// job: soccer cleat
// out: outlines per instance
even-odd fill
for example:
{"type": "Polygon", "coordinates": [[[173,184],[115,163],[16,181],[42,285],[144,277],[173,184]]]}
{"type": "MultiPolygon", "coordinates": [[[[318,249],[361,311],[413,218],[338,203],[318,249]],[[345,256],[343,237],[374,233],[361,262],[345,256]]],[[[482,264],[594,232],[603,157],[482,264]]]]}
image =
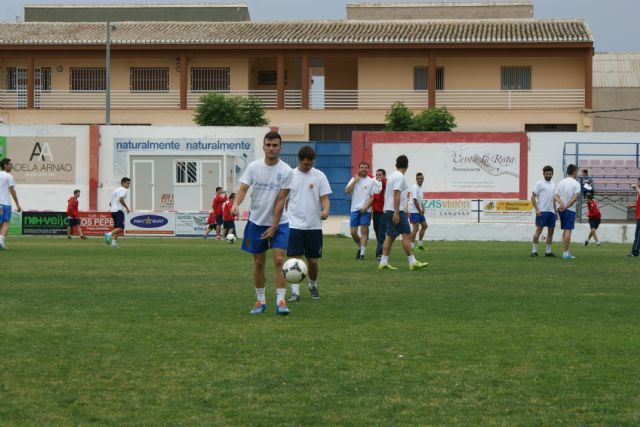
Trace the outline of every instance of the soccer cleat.
{"type": "Polygon", "coordinates": [[[292,293],[288,300],[290,302],[299,302],[300,298],[300,295],[298,294],[292,293]]]}
{"type": "Polygon", "coordinates": [[[426,250],[423,245],[419,245],[416,247],[416,251],[420,251],[422,252],[426,251],[426,250]]]}
{"type": "Polygon", "coordinates": [[[412,264],[409,267],[410,270],[416,270],[424,268],[428,266],[428,263],[424,262],[417,261],[412,264]]]}
{"type": "Polygon", "coordinates": [[[545,257],[558,257],[552,252],[548,253],[545,253],[545,257]]]}
{"type": "Polygon", "coordinates": [[[364,260],[365,259],[364,255],[360,255],[359,258],[359,260],[364,260]]]}
{"type": "Polygon", "coordinates": [[[388,264],[379,264],[378,267],[378,271],[387,270],[397,270],[397,268],[392,266],[388,264]]]}
{"type": "Polygon", "coordinates": [[[356,259],[357,259],[359,260],[361,256],[360,253],[360,249],[357,250],[356,259]]]}
{"type": "Polygon", "coordinates": [[[257,301],[254,306],[250,312],[251,315],[255,315],[263,313],[266,309],[267,308],[266,304],[260,301],[257,301]]]}
{"type": "Polygon", "coordinates": [[[311,296],[312,299],[320,299],[319,291],[318,291],[317,287],[313,286],[315,287],[309,287],[309,289],[311,296]]]}
{"type": "Polygon", "coordinates": [[[80,239],[83,240],[87,240],[87,237],[83,235],[84,236],[80,236],[80,239]]]}
{"type": "Polygon", "coordinates": [[[538,255],[538,253],[537,252],[533,252],[529,255],[532,257],[537,257],[538,255]]]}
{"type": "Polygon", "coordinates": [[[277,305],[276,310],[276,314],[281,315],[288,315],[290,312],[284,301],[280,301],[277,305]]]}
{"type": "Polygon", "coordinates": [[[67,236],[67,239],[71,240],[73,238],[71,236],[67,236]]]}
{"type": "Polygon", "coordinates": [[[562,258],[566,260],[570,260],[575,259],[575,256],[574,256],[570,254],[566,255],[563,255],[562,258]]]}
{"type": "Polygon", "coordinates": [[[590,242],[587,240],[585,240],[584,244],[585,248],[588,244],[590,242]]]}
{"type": "Polygon", "coordinates": [[[631,253],[630,253],[626,256],[631,257],[639,257],[640,255],[635,254],[631,253]]]}
{"type": "Polygon", "coordinates": [[[109,233],[105,233],[104,236],[105,242],[107,245],[111,245],[111,235],[110,237],[109,233]]]}

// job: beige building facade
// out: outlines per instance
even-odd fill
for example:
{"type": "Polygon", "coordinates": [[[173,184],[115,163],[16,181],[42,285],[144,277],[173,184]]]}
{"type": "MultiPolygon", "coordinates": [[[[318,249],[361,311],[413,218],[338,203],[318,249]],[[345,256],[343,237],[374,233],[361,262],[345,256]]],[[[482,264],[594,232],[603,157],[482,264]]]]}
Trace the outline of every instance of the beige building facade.
{"type": "MultiPolygon", "coordinates": [[[[287,140],[309,140],[311,125],[383,125],[385,114],[394,101],[401,101],[414,111],[444,105],[455,115],[459,131],[531,131],[560,126],[562,130],[591,131],[593,39],[586,23],[580,20],[484,19],[454,20],[362,20],[303,22],[121,22],[110,27],[110,124],[192,125],[194,110],[203,94],[216,91],[231,96],[256,96],[262,99],[271,126],[278,127],[287,140]]],[[[100,124],[105,122],[106,88],[106,23],[25,22],[0,24],[0,121],[6,124],[100,124]]]]}

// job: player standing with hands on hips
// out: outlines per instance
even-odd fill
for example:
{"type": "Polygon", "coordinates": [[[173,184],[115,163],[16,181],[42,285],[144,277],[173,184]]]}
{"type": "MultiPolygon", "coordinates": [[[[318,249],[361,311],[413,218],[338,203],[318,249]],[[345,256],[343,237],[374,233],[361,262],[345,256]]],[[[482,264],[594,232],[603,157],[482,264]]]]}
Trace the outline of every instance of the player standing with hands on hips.
{"type": "Polygon", "coordinates": [[[246,225],[241,249],[253,255],[253,276],[257,300],[250,313],[256,315],[266,311],[265,277],[266,250],[271,249],[275,272],[276,294],[276,314],[285,315],[290,313],[285,301],[286,285],[282,270],[289,237],[289,227],[287,215],[283,211],[291,187],[292,169],[283,161],[279,159],[282,142],[280,135],[276,132],[270,132],[265,135],[263,142],[264,159],[255,160],[248,165],[240,179],[240,184],[231,211],[234,218],[238,213],[238,207],[243,201],[249,189],[251,188],[251,202],[248,221],[246,225]]]}

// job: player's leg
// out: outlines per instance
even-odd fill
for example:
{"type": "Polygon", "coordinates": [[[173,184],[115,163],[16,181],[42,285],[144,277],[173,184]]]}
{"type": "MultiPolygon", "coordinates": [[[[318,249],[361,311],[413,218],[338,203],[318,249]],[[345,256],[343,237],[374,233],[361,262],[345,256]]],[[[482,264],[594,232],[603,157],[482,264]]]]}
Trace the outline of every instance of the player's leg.
{"type": "Polygon", "coordinates": [[[289,238],[290,231],[288,224],[280,224],[275,232],[274,236],[269,239],[269,244],[272,250],[272,254],[276,287],[276,313],[280,315],[285,315],[289,314],[289,310],[286,305],[285,299],[286,293],[286,282],[282,273],[282,269],[285,259],[289,238]]]}
{"type": "MultiPolygon", "coordinates": [[[[304,241],[302,236],[303,230],[295,229],[289,229],[289,235],[287,249],[287,256],[290,258],[294,258],[301,259],[304,254],[304,241]]],[[[295,283],[290,285],[291,291],[291,295],[288,301],[291,302],[297,302],[300,300],[299,283],[295,283]]]]}
{"type": "Polygon", "coordinates": [[[0,250],[5,249],[5,239],[8,233],[11,215],[11,206],[4,205],[0,205],[1,209],[0,214],[0,250]]]}
{"type": "Polygon", "coordinates": [[[420,226],[420,230],[418,238],[419,238],[418,243],[418,248],[422,250],[424,249],[423,242],[428,226],[428,225],[424,217],[421,221],[420,226]]]}
{"type": "Polygon", "coordinates": [[[388,258],[395,240],[400,233],[397,230],[395,225],[392,220],[393,216],[393,211],[385,211],[385,219],[387,227],[385,240],[383,244],[382,255],[378,266],[378,270],[393,270],[398,269],[388,264],[388,258]]]}
{"type": "Polygon", "coordinates": [[[305,232],[305,254],[308,263],[309,285],[309,289],[312,299],[320,299],[317,283],[319,271],[319,261],[322,255],[323,239],[322,230],[309,230],[305,232]]]}
{"type": "Polygon", "coordinates": [[[368,241],[369,227],[368,222],[365,226],[364,224],[360,226],[360,254],[359,259],[364,259],[366,248],[368,241]]]}
{"type": "Polygon", "coordinates": [[[546,245],[545,256],[551,257],[555,257],[555,256],[552,251],[552,246],[555,228],[555,215],[554,217],[554,222],[549,225],[547,225],[547,232],[546,245]]]}
{"type": "Polygon", "coordinates": [[[256,295],[256,302],[251,310],[250,314],[260,314],[266,310],[265,278],[265,269],[266,251],[261,253],[253,253],[253,276],[256,295]]]}
{"type": "Polygon", "coordinates": [[[630,255],[636,257],[640,256],[640,220],[637,220],[636,225],[634,242],[633,243],[630,255]]]}
{"type": "Polygon", "coordinates": [[[359,233],[358,235],[358,230],[360,223],[360,215],[359,211],[351,211],[350,214],[350,233],[353,240],[358,248],[356,259],[359,259],[360,251],[360,247],[361,243],[359,233]]]}

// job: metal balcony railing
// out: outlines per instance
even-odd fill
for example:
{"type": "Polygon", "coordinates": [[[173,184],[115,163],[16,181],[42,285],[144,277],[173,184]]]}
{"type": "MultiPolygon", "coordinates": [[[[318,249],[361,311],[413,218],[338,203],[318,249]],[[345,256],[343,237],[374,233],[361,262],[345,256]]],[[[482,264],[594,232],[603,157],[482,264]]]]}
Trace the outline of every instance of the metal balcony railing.
{"type": "MultiPolygon", "coordinates": [[[[517,91],[485,90],[452,90],[436,91],[436,106],[445,106],[451,109],[489,109],[506,110],[529,109],[579,109],[584,107],[585,90],[539,90],[517,91]]],[[[428,104],[428,91],[400,90],[332,90],[318,91],[310,90],[309,95],[309,109],[343,109],[347,110],[370,109],[388,109],[395,101],[402,101],[409,109],[425,109],[428,104]]],[[[50,91],[36,91],[34,95],[34,107],[41,109],[105,109],[105,91],[82,91],[52,90],[50,91]]],[[[180,93],[176,90],[160,92],[136,92],[128,90],[111,90],[111,109],[180,109],[180,93]]],[[[219,93],[229,96],[254,96],[260,98],[267,109],[277,109],[277,90],[232,90],[219,93]]],[[[0,90],[0,109],[24,109],[27,105],[27,94],[25,90],[14,91],[0,90]]],[[[302,90],[285,90],[284,105],[286,109],[302,109],[302,90]]],[[[201,97],[207,93],[190,91],[187,95],[187,108],[195,109],[201,97]]]]}

